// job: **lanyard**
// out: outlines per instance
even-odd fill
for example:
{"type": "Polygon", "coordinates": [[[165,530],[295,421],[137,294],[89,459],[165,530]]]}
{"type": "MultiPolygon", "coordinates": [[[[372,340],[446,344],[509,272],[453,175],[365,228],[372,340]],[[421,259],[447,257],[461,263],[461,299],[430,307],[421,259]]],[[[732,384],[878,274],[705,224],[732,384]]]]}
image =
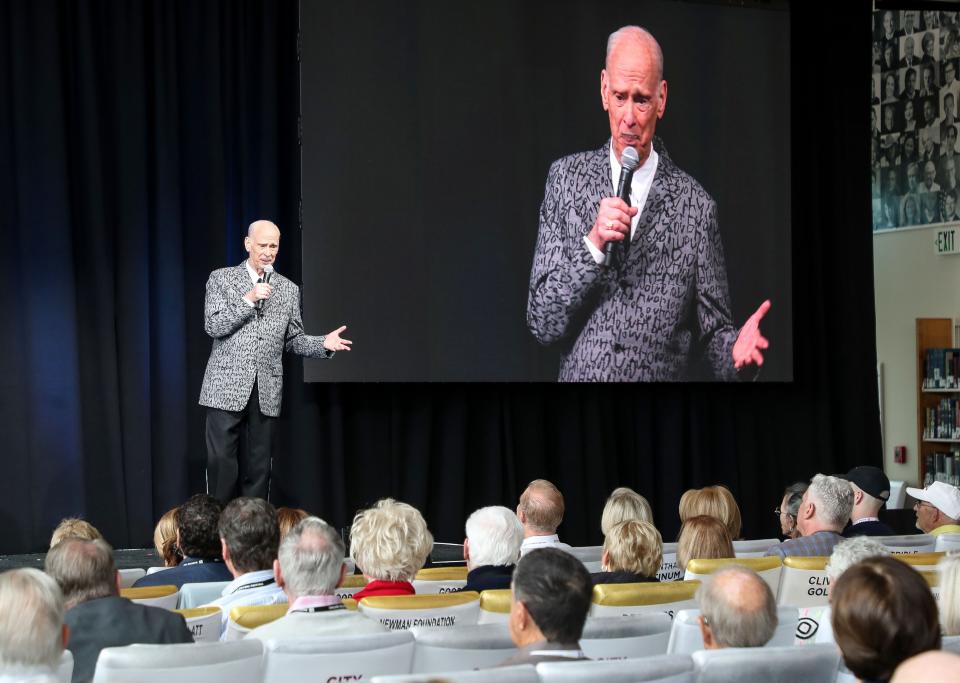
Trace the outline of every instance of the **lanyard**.
{"type": "Polygon", "coordinates": [[[530,656],[552,656],[573,659],[583,659],[584,657],[582,650],[536,650],[529,653],[530,656]]]}
{"type": "Polygon", "coordinates": [[[258,582],[246,584],[238,587],[232,591],[232,594],[237,592],[246,590],[251,589],[258,588],[269,585],[275,583],[275,578],[271,577],[271,578],[263,580],[258,582]]]}
{"type": "Polygon", "coordinates": [[[347,607],[342,603],[337,603],[337,604],[322,606],[315,606],[304,608],[290,610],[287,614],[298,613],[316,613],[330,611],[344,610],[347,607]]]}

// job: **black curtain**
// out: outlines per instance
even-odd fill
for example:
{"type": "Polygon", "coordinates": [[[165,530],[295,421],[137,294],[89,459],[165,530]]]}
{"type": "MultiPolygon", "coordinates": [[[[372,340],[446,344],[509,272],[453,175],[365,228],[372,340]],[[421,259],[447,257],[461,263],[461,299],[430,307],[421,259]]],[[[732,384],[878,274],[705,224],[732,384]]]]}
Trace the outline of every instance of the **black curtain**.
{"type": "MultiPolygon", "coordinates": [[[[274,218],[283,232],[278,269],[300,280],[297,34],[296,2],[80,2],[0,2],[0,187],[6,327],[0,354],[4,463],[0,486],[0,554],[40,550],[60,516],[82,513],[117,547],[145,547],[159,514],[204,487],[202,413],[196,402],[210,342],[201,329],[204,282],[211,269],[241,262],[244,227],[256,217],[274,218]]],[[[599,515],[606,495],[617,485],[632,486],[650,499],[665,539],[676,536],[678,498],[686,487],[725,482],[740,500],[746,536],[772,535],[782,486],[791,480],[881,461],[877,390],[865,87],[870,68],[870,2],[858,1],[832,7],[828,22],[811,2],[792,5],[794,382],[789,384],[600,386],[408,384],[304,384],[301,360],[287,357],[284,405],[275,452],[273,501],[304,507],[344,527],[358,508],[389,494],[422,508],[438,540],[460,541],[465,515],[482,504],[514,504],[526,481],[541,476],[555,481],[566,494],[568,513],[561,532],[570,543],[599,543],[599,515]]]]}

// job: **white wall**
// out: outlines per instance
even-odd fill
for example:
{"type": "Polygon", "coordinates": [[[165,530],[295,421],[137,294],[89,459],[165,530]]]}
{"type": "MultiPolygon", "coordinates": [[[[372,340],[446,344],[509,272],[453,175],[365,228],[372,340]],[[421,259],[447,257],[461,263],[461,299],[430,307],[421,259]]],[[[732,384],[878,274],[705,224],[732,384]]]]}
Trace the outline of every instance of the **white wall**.
{"type": "Polygon", "coordinates": [[[936,227],[874,233],[874,266],[878,360],[883,366],[883,434],[885,471],[891,480],[901,479],[917,485],[919,445],[917,440],[916,318],[960,318],[960,255],[939,256],[935,254],[936,227]],[[905,465],[894,464],[894,447],[904,444],[907,448],[907,461],[905,465]]]}

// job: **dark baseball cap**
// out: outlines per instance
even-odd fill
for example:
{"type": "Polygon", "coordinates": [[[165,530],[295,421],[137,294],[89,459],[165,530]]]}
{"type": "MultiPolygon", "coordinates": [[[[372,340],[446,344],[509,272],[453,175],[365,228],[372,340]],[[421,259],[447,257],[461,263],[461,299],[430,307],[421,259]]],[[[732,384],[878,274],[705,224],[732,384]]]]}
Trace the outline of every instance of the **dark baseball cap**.
{"type": "Polygon", "coordinates": [[[889,499],[891,486],[888,478],[881,469],[873,466],[859,466],[850,470],[846,475],[842,475],[842,478],[847,480],[854,484],[863,491],[875,498],[885,501],[889,499]]]}

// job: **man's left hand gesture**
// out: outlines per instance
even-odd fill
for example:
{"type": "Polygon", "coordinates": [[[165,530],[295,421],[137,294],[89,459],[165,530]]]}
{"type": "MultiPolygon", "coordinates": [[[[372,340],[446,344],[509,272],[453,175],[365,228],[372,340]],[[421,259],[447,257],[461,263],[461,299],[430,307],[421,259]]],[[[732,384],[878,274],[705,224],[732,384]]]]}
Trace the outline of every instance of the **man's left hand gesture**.
{"type": "Polygon", "coordinates": [[[733,347],[732,353],[735,369],[739,370],[753,363],[761,367],[764,361],[761,351],[769,348],[769,342],[760,332],[759,323],[771,307],[771,301],[765,300],[754,314],[750,316],[740,331],[737,339],[733,347]]]}
{"type": "Polygon", "coordinates": [[[348,328],[344,325],[331,332],[327,333],[324,338],[323,347],[329,351],[349,351],[352,341],[340,337],[340,333],[348,328]]]}

